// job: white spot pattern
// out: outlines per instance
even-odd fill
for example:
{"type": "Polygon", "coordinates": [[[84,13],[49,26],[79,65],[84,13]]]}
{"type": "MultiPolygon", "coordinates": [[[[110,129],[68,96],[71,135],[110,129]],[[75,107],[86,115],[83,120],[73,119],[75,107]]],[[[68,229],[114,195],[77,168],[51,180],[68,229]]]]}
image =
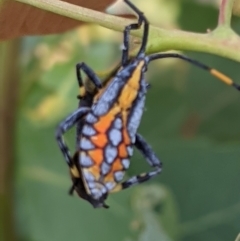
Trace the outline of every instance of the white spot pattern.
{"type": "Polygon", "coordinates": [[[133,154],[133,147],[131,146],[127,146],[127,151],[129,156],[132,156],[133,154]]]}
{"type": "Polygon", "coordinates": [[[113,182],[109,182],[105,183],[105,185],[108,190],[112,190],[115,186],[116,184],[113,182]]]}
{"type": "Polygon", "coordinates": [[[93,182],[95,179],[93,175],[89,172],[87,171],[82,172],[84,173],[84,177],[86,181],[91,182],[93,182]]]}
{"type": "Polygon", "coordinates": [[[84,167],[88,167],[93,165],[93,162],[89,156],[87,156],[85,152],[81,152],[80,155],[80,165],[84,167]]]}
{"type": "Polygon", "coordinates": [[[105,175],[110,171],[111,167],[110,165],[109,165],[105,162],[103,162],[101,166],[101,171],[103,175],[105,175]]]}
{"type": "Polygon", "coordinates": [[[84,125],[83,129],[82,130],[82,134],[87,136],[91,136],[96,134],[96,132],[94,128],[93,128],[89,125],[84,125]]]}
{"type": "Polygon", "coordinates": [[[103,194],[107,192],[107,188],[104,186],[103,185],[101,190],[103,194]]]}
{"type": "Polygon", "coordinates": [[[123,178],[124,176],[124,172],[122,171],[118,171],[114,173],[115,180],[116,182],[120,182],[123,178]]]}
{"type": "Polygon", "coordinates": [[[94,124],[96,121],[97,123],[97,119],[98,120],[96,116],[91,113],[89,113],[86,117],[86,119],[85,119],[87,123],[94,124]]]}
{"type": "Polygon", "coordinates": [[[121,142],[122,138],[122,135],[120,131],[116,129],[111,129],[109,133],[109,136],[110,140],[114,146],[119,146],[117,145],[121,142]]]}
{"type": "Polygon", "coordinates": [[[95,188],[93,189],[91,189],[91,193],[94,197],[94,199],[97,199],[101,197],[102,195],[102,193],[99,189],[95,188]]]}
{"type": "Polygon", "coordinates": [[[130,165],[130,163],[129,159],[124,159],[122,160],[122,164],[124,168],[124,169],[128,169],[130,165]]]}
{"type": "Polygon", "coordinates": [[[90,189],[95,188],[96,184],[95,186],[95,182],[88,182],[88,186],[90,189]]]}
{"type": "Polygon", "coordinates": [[[109,103],[108,103],[104,101],[99,101],[93,109],[93,113],[97,116],[101,116],[107,113],[109,109],[109,103]]]}
{"type": "Polygon", "coordinates": [[[80,149],[85,150],[91,150],[95,148],[95,147],[92,142],[88,139],[83,137],[82,139],[81,137],[80,145],[80,149]]]}
{"type": "Polygon", "coordinates": [[[108,145],[105,150],[105,152],[106,160],[108,164],[112,164],[114,160],[117,156],[117,149],[114,147],[110,145],[108,145]]]}
{"type": "Polygon", "coordinates": [[[123,128],[122,127],[122,120],[120,118],[116,118],[114,122],[114,128],[119,129],[123,128]]]}

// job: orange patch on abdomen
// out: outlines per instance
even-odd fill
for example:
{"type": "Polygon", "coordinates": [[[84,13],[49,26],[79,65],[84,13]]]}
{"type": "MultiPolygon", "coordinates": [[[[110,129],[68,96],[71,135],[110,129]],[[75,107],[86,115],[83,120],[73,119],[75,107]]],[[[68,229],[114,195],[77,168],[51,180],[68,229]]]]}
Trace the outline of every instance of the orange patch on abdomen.
{"type": "Polygon", "coordinates": [[[125,144],[126,145],[130,145],[131,144],[129,136],[126,129],[123,129],[123,140],[125,144]]]}
{"type": "Polygon", "coordinates": [[[100,167],[97,165],[95,165],[89,168],[87,168],[88,172],[90,172],[95,178],[95,180],[99,180],[100,176],[100,167]]]}
{"type": "Polygon", "coordinates": [[[121,171],[123,168],[121,161],[121,159],[119,158],[117,159],[115,159],[112,165],[111,172],[121,171]]]}
{"type": "Polygon", "coordinates": [[[103,161],[104,157],[103,154],[103,150],[101,149],[94,149],[96,150],[91,150],[87,152],[89,156],[94,163],[99,166],[103,161]]]}
{"type": "Polygon", "coordinates": [[[94,124],[94,129],[101,133],[106,133],[108,129],[109,129],[112,122],[114,118],[114,116],[108,113],[109,114],[107,114],[104,116],[100,117],[99,121],[98,122],[94,124]]]}
{"type": "Polygon", "coordinates": [[[94,125],[95,130],[101,133],[106,133],[107,131],[110,127],[112,122],[116,117],[117,114],[120,113],[121,109],[120,108],[116,103],[104,116],[100,116],[99,120],[94,125]]]}
{"type": "Polygon", "coordinates": [[[118,148],[118,151],[119,157],[124,158],[128,157],[128,153],[127,152],[125,143],[121,143],[118,148]]]}
{"type": "Polygon", "coordinates": [[[114,173],[111,171],[105,176],[104,180],[105,184],[107,182],[115,182],[114,177],[114,173]]]}
{"type": "Polygon", "coordinates": [[[98,147],[103,148],[105,147],[108,141],[106,134],[97,134],[99,135],[95,135],[90,138],[91,142],[98,147]]]}
{"type": "Polygon", "coordinates": [[[111,182],[111,181],[115,182],[114,178],[114,174],[116,171],[120,171],[123,170],[122,164],[121,163],[121,159],[117,158],[118,159],[115,159],[112,165],[112,167],[110,171],[106,176],[104,179],[105,182],[111,182]]]}

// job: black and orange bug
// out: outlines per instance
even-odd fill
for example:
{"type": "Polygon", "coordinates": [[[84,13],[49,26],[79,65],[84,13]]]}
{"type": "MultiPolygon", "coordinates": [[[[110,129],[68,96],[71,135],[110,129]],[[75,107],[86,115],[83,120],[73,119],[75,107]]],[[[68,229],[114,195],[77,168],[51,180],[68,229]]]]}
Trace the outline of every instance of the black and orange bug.
{"type": "Polygon", "coordinates": [[[78,109],[64,120],[58,127],[56,133],[58,144],[70,168],[73,184],[70,193],[75,190],[80,196],[88,201],[95,207],[109,207],[104,203],[109,193],[116,192],[129,187],[135,184],[146,181],[160,173],[162,169],[162,164],[145,140],[137,132],[141,119],[145,102],[145,97],[148,85],[144,77],[148,64],[153,60],[165,58],[179,58],[209,72],[223,82],[240,90],[240,86],[235,83],[228,77],[216,70],[183,55],[172,53],[159,53],[146,56],[145,52],[148,38],[149,24],[143,13],[138,10],[129,0],[123,0],[138,16],[138,22],[125,27],[124,32],[121,66],[109,77],[104,86],[98,77],[91,68],[84,63],[77,64],[77,73],[79,84],[83,94],[84,98],[78,109]],[[133,153],[133,144],[142,152],[148,163],[156,170],[135,176],[123,182],[124,173],[130,164],[130,158],[133,153]],[[143,34],[141,46],[136,56],[129,59],[129,39],[130,31],[138,29],[143,25],[143,34]],[[64,142],[63,138],[63,134],[75,125],[77,125],[77,143],[76,152],[72,159],[68,148],[64,142]],[[86,92],[82,85],[81,70],[86,74],[89,79],[96,87],[96,93],[92,94],[86,92]]]}
{"type": "MultiPolygon", "coordinates": [[[[81,175],[81,173],[78,167],[78,161],[79,157],[78,155],[79,151],[76,151],[69,166],[70,168],[70,175],[73,183],[68,193],[72,196],[74,191],[82,198],[90,202],[94,207],[97,206],[99,201],[94,200],[86,191],[81,175]]],[[[90,79],[86,79],[83,83],[81,76],[79,76],[79,72],[78,68],[76,68],[77,72],[77,76],[79,88],[79,95],[76,97],[80,100],[79,103],[79,108],[86,107],[91,107],[93,102],[94,97],[97,93],[98,92],[98,88],[93,84],[92,83],[90,79]]],[[[101,81],[102,88],[104,88],[112,78],[120,67],[120,63],[116,68],[108,74],[108,76],[101,81]]],[[[77,123],[76,125],[77,129],[76,135],[77,143],[79,143],[81,136],[82,127],[84,123],[84,118],[81,118],[77,123]]],[[[102,204],[104,208],[109,208],[109,206],[103,202],[103,204],[102,204]]]]}

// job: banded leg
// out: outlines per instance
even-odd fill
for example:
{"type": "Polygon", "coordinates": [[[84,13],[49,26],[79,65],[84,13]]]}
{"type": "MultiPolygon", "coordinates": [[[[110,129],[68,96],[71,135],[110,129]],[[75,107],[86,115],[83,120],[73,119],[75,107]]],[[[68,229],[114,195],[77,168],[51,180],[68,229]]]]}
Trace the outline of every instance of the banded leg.
{"type": "MultiPolygon", "coordinates": [[[[78,106],[80,108],[84,107],[88,107],[90,108],[92,106],[94,97],[96,93],[96,90],[94,89],[90,91],[88,91],[86,90],[86,86],[87,82],[84,83],[82,80],[80,71],[82,67],[79,66],[82,64],[78,64],[76,67],[78,81],[80,92],[79,96],[78,94],[78,99],[80,99],[78,106]]],[[[113,80],[112,79],[120,68],[121,67],[121,63],[120,63],[108,74],[109,75],[102,80],[103,81],[98,80],[97,83],[93,81],[88,77],[89,78],[85,81],[91,81],[96,87],[97,88],[101,85],[103,87],[107,85],[109,81],[113,80]]],[[[81,120],[80,119],[76,126],[76,149],[77,147],[78,142],[79,143],[82,130],[82,127],[84,123],[84,119],[81,120]]]]}
{"type": "Polygon", "coordinates": [[[162,163],[156,155],[149,144],[146,141],[138,132],[136,135],[135,147],[140,151],[147,161],[149,165],[155,168],[162,167],[162,163]]]}
{"type": "Polygon", "coordinates": [[[130,187],[136,184],[144,182],[159,174],[162,170],[162,163],[157,157],[150,146],[144,139],[141,135],[137,133],[136,136],[136,140],[135,145],[136,147],[142,154],[146,159],[150,166],[154,167],[155,169],[156,170],[145,173],[142,173],[131,178],[123,182],[115,187],[112,191],[112,192],[116,192],[130,187]]]}
{"type": "Polygon", "coordinates": [[[232,79],[227,76],[219,71],[204,64],[196,60],[190,58],[186,56],[176,53],[156,53],[158,54],[153,54],[146,57],[147,62],[150,62],[154,60],[166,58],[177,58],[185,61],[199,68],[209,72],[212,75],[227,85],[231,86],[240,91],[240,85],[235,83],[232,79]]]}
{"type": "MultiPolygon", "coordinates": [[[[92,104],[94,96],[94,93],[87,92],[86,89],[86,88],[83,82],[81,74],[81,69],[87,76],[89,81],[90,81],[94,84],[97,89],[102,88],[102,84],[101,81],[91,68],[89,67],[84,63],[78,63],[76,66],[76,73],[79,86],[79,94],[77,98],[80,100],[78,106],[80,108],[84,107],[88,107],[90,108],[92,104]]],[[[79,120],[79,121],[76,125],[76,143],[78,143],[82,129],[83,121],[79,120]]]]}
{"type": "Polygon", "coordinates": [[[59,147],[63,154],[66,161],[70,168],[73,165],[71,155],[69,149],[65,143],[63,139],[63,136],[65,132],[66,132],[72,127],[78,123],[81,118],[82,118],[89,112],[90,108],[84,107],[80,108],[74,112],[63,121],[61,122],[57,128],[55,136],[58,143],[59,147]]]}
{"type": "Polygon", "coordinates": [[[80,90],[80,96],[79,94],[78,98],[81,99],[82,95],[81,93],[85,93],[85,89],[82,78],[81,74],[81,70],[86,74],[88,78],[98,89],[102,88],[102,84],[101,81],[93,70],[87,65],[83,62],[82,63],[78,63],[76,66],[76,70],[77,78],[80,90]]]}
{"type": "Polygon", "coordinates": [[[149,25],[148,21],[145,17],[143,13],[130,2],[127,0],[125,0],[125,2],[138,16],[138,23],[132,24],[129,25],[125,27],[124,32],[123,40],[122,59],[122,65],[123,67],[127,65],[129,56],[128,57],[129,51],[129,39],[130,31],[139,29],[141,26],[143,22],[144,24],[144,29],[141,48],[140,49],[138,55],[145,52],[147,42],[149,25]]]}

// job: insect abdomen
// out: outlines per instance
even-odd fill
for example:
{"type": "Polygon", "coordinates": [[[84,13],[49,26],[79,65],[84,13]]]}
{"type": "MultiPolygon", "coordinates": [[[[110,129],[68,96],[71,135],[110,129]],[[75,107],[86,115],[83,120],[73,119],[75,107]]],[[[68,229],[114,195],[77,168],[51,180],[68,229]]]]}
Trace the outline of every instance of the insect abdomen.
{"type": "Polygon", "coordinates": [[[82,136],[79,147],[81,151],[79,161],[85,181],[86,188],[89,193],[97,198],[107,191],[110,192],[118,183],[122,181],[126,169],[128,169],[130,163],[129,160],[133,153],[133,149],[132,145],[134,144],[136,132],[140,122],[145,101],[146,85],[142,77],[142,68],[143,62],[139,62],[137,66],[133,70],[131,74],[127,73],[124,77],[128,76],[128,79],[118,79],[117,76],[102,94],[100,99],[93,104],[92,109],[85,119],[85,124],[82,130],[82,136]],[[100,189],[97,194],[96,189],[100,189]]]}

